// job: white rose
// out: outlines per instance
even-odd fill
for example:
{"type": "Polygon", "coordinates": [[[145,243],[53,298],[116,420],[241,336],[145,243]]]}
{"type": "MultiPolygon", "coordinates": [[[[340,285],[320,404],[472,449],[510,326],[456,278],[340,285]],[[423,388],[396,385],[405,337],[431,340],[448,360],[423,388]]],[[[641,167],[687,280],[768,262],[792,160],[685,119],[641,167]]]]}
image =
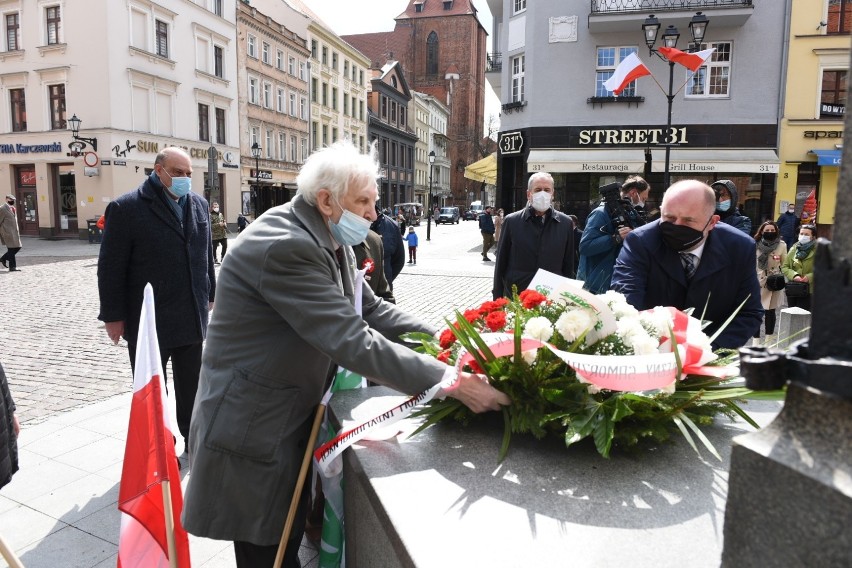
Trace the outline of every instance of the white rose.
{"type": "Polygon", "coordinates": [[[546,317],[538,316],[527,321],[523,331],[523,335],[544,342],[549,340],[553,334],[553,329],[550,322],[546,317]]]}
{"type": "Polygon", "coordinates": [[[594,322],[590,314],[585,309],[569,309],[561,314],[555,324],[556,329],[563,337],[566,341],[571,342],[575,341],[581,334],[593,326],[594,322]]]}

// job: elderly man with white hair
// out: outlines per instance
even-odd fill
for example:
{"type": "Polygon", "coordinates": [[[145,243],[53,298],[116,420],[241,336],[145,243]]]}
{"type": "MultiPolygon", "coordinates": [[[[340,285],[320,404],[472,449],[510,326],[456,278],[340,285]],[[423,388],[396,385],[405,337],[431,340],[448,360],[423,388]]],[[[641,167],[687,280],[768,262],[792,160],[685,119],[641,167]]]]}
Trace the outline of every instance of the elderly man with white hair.
{"type": "MultiPolygon", "coordinates": [[[[306,446],[313,416],[337,364],[408,394],[420,392],[456,375],[455,369],[397,343],[400,334],[411,331],[435,333],[437,329],[375,297],[367,284],[362,285],[362,316],[355,309],[355,258],[351,247],[363,241],[376,214],[378,165],[374,147],[365,156],[346,140],[310,155],[297,178],[299,191],[291,202],[269,210],[249,226],[231,248],[219,274],[216,308],[208,332],[190,438],[191,477],[186,493],[183,523],[188,532],[203,537],[234,541],[238,567],[272,566],[306,446]]],[[[511,401],[479,376],[461,372],[457,386],[445,394],[459,399],[474,411],[496,410],[511,401]]],[[[283,566],[299,566],[298,555],[306,511],[299,511],[283,566]]]]}

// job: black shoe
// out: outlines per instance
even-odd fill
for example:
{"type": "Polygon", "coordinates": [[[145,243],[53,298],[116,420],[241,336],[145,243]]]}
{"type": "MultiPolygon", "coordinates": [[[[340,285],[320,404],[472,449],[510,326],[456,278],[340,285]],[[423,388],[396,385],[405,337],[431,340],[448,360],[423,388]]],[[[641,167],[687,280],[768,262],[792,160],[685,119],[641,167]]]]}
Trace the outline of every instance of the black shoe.
{"type": "Polygon", "coordinates": [[[486,255],[483,256],[483,261],[487,262],[491,262],[491,259],[486,255]]]}
{"type": "Polygon", "coordinates": [[[8,268],[7,264],[5,260],[0,260],[0,265],[1,263],[4,268],[8,268]]]}
{"type": "Polygon", "coordinates": [[[20,269],[15,268],[11,268],[10,267],[9,272],[20,271],[20,269]]]}

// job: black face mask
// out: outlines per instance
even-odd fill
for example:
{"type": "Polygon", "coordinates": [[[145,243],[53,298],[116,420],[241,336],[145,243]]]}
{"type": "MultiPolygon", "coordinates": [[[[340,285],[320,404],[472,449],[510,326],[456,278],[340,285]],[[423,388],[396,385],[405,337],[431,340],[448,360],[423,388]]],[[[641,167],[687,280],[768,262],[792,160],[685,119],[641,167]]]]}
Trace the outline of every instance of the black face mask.
{"type": "Polygon", "coordinates": [[[764,232],[762,235],[763,239],[768,242],[772,242],[776,240],[777,240],[778,236],[777,232],[764,232]]]}
{"type": "Polygon", "coordinates": [[[700,243],[704,236],[703,231],[707,226],[712,218],[712,215],[701,231],[685,225],[679,225],[669,222],[660,222],[659,226],[662,234],[662,239],[667,246],[676,252],[681,252],[691,248],[700,243]]]}

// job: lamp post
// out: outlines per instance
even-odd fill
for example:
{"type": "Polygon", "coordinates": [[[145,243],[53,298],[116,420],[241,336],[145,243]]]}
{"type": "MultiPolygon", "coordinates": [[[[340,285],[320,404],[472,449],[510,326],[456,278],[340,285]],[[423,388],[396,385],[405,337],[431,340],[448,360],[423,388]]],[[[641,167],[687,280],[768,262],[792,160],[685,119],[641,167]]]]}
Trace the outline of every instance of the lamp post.
{"type": "Polygon", "coordinates": [[[433,183],[433,167],[436,155],[433,149],[429,153],[428,157],[430,169],[429,182],[429,192],[427,204],[429,209],[427,215],[427,235],[426,240],[430,242],[431,234],[431,223],[433,212],[432,181],[433,183]]]}
{"type": "Polygon", "coordinates": [[[83,142],[90,144],[95,152],[97,152],[97,138],[87,138],[79,136],[79,130],[82,120],[80,119],[74,114],[71,119],[67,120],[70,124],[73,140],[83,142]]]}
{"type": "Polygon", "coordinates": [[[259,181],[260,177],[259,172],[259,160],[261,153],[262,148],[260,146],[257,142],[254,142],[251,147],[251,153],[255,160],[255,187],[253,209],[253,213],[256,214],[257,208],[257,202],[259,190],[259,181]]]}
{"type": "MultiPolygon", "coordinates": [[[[673,92],[674,62],[661,55],[655,47],[661,23],[652,13],[644,22],[642,26],[646,44],[650,52],[669,64],[669,81],[667,95],[667,120],[665,140],[664,190],[670,186],[670,163],[671,141],[672,106],[675,93],[673,92]]],[[[687,51],[691,52],[702,43],[709,20],[702,12],[697,12],[690,21],[689,28],[693,40],[687,51]]],[[[678,31],[673,25],[668,25],[662,37],[665,47],[675,48],[680,35],[678,31]]]]}

